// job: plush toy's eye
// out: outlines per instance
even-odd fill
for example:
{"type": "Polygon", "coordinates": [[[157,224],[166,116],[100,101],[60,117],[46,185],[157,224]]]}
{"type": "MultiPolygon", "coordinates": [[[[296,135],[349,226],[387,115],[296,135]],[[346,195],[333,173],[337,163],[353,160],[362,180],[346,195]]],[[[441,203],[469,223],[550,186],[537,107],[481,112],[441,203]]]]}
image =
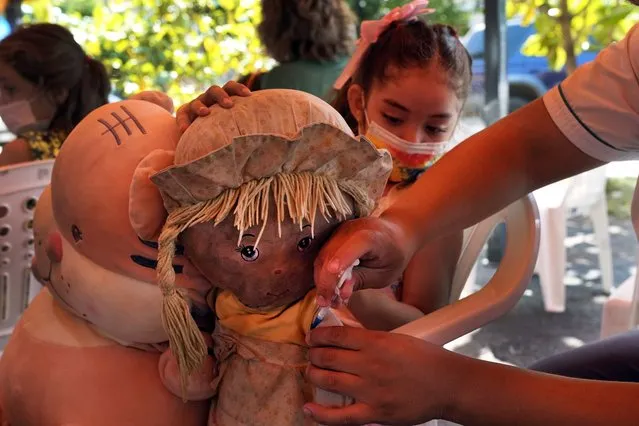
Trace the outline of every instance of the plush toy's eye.
{"type": "Polygon", "coordinates": [[[305,237],[299,241],[297,247],[298,251],[303,252],[307,250],[311,247],[313,240],[313,238],[309,237],[305,237]]]}
{"type": "Polygon", "coordinates": [[[75,242],[77,243],[83,239],[83,235],[80,229],[76,225],[72,225],[71,232],[72,230],[72,236],[75,242]]]}
{"type": "Polygon", "coordinates": [[[256,247],[252,246],[242,246],[238,248],[238,250],[241,255],[242,259],[248,262],[252,262],[257,260],[259,256],[259,251],[256,247]]]}

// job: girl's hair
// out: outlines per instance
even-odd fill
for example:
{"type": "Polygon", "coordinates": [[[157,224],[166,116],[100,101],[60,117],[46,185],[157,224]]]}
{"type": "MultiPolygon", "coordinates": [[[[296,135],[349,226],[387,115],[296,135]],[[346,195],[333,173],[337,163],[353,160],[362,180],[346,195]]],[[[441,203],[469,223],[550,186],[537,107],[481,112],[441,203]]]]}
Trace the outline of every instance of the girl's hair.
{"type": "Polygon", "coordinates": [[[258,27],[259,36],[268,54],[280,63],[301,60],[330,61],[350,55],[353,48],[356,36],[356,18],[345,0],[262,0],[262,21],[258,27]]]}
{"type": "Polygon", "coordinates": [[[50,130],[63,130],[69,132],[91,111],[107,103],[110,90],[110,82],[104,65],[99,61],[89,58],[67,29],[55,24],[44,23],[21,26],[0,42],[0,60],[10,66],[26,80],[52,94],[60,93],[63,89],[69,94],[59,106],[50,125],[50,130]]]}
{"type": "Polygon", "coordinates": [[[391,76],[390,72],[394,69],[405,69],[413,67],[427,67],[435,61],[444,71],[448,72],[450,85],[460,99],[466,99],[470,86],[472,74],[471,66],[472,60],[468,52],[459,40],[456,32],[452,27],[442,24],[430,24],[423,20],[419,19],[413,21],[395,22],[390,25],[368,49],[364,54],[358,68],[352,77],[336,94],[331,105],[344,117],[353,131],[357,134],[358,128],[358,121],[351,113],[347,98],[348,90],[352,84],[360,85],[367,97],[374,82],[384,82],[391,76]]]}

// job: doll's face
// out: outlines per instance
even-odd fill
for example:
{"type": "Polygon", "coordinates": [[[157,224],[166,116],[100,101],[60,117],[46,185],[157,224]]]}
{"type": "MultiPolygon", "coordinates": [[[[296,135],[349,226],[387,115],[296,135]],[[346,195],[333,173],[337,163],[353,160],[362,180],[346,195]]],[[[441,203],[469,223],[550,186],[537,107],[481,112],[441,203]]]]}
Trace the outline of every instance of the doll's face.
{"type": "MultiPolygon", "coordinates": [[[[233,217],[228,218],[216,227],[211,222],[197,225],[187,230],[182,236],[185,247],[185,253],[197,269],[216,287],[231,291],[246,306],[257,309],[284,306],[299,300],[314,287],[313,270],[313,263],[321,247],[340,223],[337,219],[325,220],[319,213],[316,218],[314,238],[311,237],[311,225],[306,223],[302,230],[287,217],[281,225],[281,239],[278,235],[278,225],[275,219],[269,219],[258,247],[254,247],[261,225],[248,229],[244,234],[238,247],[238,231],[233,225],[233,217]]],[[[277,217],[272,202],[269,218],[277,217]]]]}

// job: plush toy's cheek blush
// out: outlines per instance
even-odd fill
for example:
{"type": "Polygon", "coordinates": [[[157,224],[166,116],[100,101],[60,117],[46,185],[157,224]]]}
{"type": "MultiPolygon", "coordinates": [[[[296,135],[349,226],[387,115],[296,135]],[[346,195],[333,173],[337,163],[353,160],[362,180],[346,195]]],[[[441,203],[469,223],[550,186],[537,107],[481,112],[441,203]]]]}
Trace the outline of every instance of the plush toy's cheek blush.
{"type": "Polygon", "coordinates": [[[63,252],[62,247],[62,238],[60,232],[52,232],[49,236],[46,249],[47,255],[52,262],[56,263],[60,263],[62,260],[62,256],[63,252]]]}

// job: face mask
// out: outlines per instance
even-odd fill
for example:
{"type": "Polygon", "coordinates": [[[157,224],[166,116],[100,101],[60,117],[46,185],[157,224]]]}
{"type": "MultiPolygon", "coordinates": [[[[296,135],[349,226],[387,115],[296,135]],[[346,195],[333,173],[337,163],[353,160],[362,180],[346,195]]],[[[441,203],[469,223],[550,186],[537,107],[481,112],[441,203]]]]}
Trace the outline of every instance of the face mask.
{"type": "Polygon", "coordinates": [[[448,143],[447,141],[437,142],[426,142],[420,143],[403,140],[374,122],[370,122],[364,137],[372,142],[378,149],[387,149],[391,154],[393,161],[393,170],[389,179],[392,183],[407,182],[412,182],[429,167],[433,164],[445,153],[448,143]]]}
{"type": "Polygon", "coordinates": [[[21,100],[0,106],[0,117],[10,132],[16,135],[23,129],[32,126],[37,123],[36,118],[33,113],[30,102],[27,100],[21,100]]]}

